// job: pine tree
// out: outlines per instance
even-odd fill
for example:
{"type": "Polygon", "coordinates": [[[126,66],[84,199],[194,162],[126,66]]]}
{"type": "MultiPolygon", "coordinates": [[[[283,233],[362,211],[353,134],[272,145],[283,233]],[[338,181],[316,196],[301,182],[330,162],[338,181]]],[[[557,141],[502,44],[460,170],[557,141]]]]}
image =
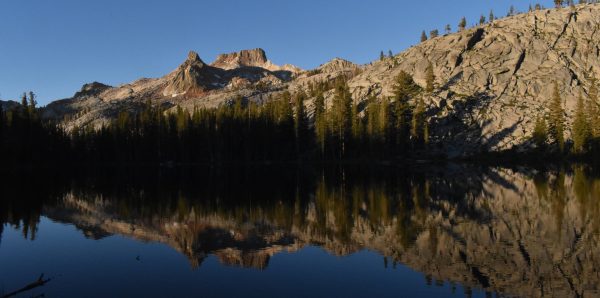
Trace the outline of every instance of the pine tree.
{"type": "Polygon", "coordinates": [[[422,31],[421,38],[420,36],[420,41],[423,42],[427,41],[428,38],[425,32],[426,31],[422,31]]]}
{"type": "MultiPolygon", "coordinates": [[[[362,124],[359,113],[359,107],[358,103],[354,102],[352,102],[351,107],[351,128],[353,140],[359,140],[362,136],[362,124]]],[[[357,146],[356,143],[355,146],[357,146]]]]}
{"type": "Polygon", "coordinates": [[[384,61],[385,60],[385,56],[383,50],[380,52],[380,61],[384,61]]]}
{"type": "Polygon", "coordinates": [[[36,118],[37,114],[36,109],[37,103],[36,99],[37,97],[35,93],[31,91],[29,93],[29,98],[27,104],[28,113],[30,118],[36,118]]]}
{"type": "Polygon", "coordinates": [[[421,89],[418,85],[416,85],[412,77],[407,73],[402,70],[395,79],[395,83],[392,90],[393,94],[392,98],[394,101],[394,116],[395,120],[394,129],[394,137],[395,141],[394,146],[400,149],[405,148],[407,143],[411,125],[412,110],[410,106],[409,101],[420,93],[421,89]]]}
{"type": "Polygon", "coordinates": [[[389,58],[393,58],[393,56],[394,56],[392,51],[390,49],[388,52],[388,56],[389,58]]]}
{"type": "Polygon", "coordinates": [[[297,155],[303,150],[305,145],[306,145],[307,139],[306,137],[308,129],[308,121],[307,116],[305,110],[304,103],[306,96],[304,92],[300,90],[295,96],[295,101],[294,108],[295,112],[294,123],[296,146],[297,155]]]}
{"type": "Polygon", "coordinates": [[[446,34],[450,34],[452,30],[451,27],[450,23],[449,25],[448,23],[445,27],[445,32],[446,34]]]}
{"type": "Polygon", "coordinates": [[[511,5],[507,14],[507,18],[508,17],[516,15],[516,10],[514,6],[512,5],[511,5]]]}
{"type": "Polygon", "coordinates": [[[351,130],[351,112],[352,99],[346,79],[342,77],[337,80],[335,90],[331,111],[332,115],[331,120],[332,118],[333,133],[337,140],[339,148],[338,155],[342,160],[345,156],[351,130]]]}
{"type": "Polygon", "coordinates": [[[564,151],[565,140],[564,139],[564,131],[565,119],[564,112],[562,104],[562,99],[560,95],[560,91],[557,83],[555,83],[554,86],[552,99],[550,103],[549,127],[549,131],[550,135],[558,147],[561,152],[564,151]]]}
{"type": "Polygon", "coordinates": [[[486,17],[483,15],[480,16],[479,24],[482,25],[486,23],[486,17]]]}
{"type": "Polygon", "coordinates": [[[582,95],[580,92],[578,99],[577,105],[574,117],[572,130],[573,142],[573,149],[575,153],[583,153],[585,152],[590,141],[591,136],[590,127],[585,113],[584,100],[582,95]]]}
{"type": "Polygon", "coordinates": [[[326,113],[324,97],[322,93],[316,97],[315,102],[315,132],[318,144],[321,152],[321,156],[323,157],[325,152],[325,147],[327,136],[327,128],[326,113]]]}
{"type": "Polygon", "coordinates": [[[426,86],[425,90],[427,93],[431,93],[434,91],[434,87],[435,77],[432,63],[430,62],[432,61],[428,61],[428,65],[426,71],[425,80],[426,78],[426,86]]]}
{"type": "Polygon", "coordinates": [[[26,107],[28,104],[27,95],[24,91],[21,97],[21,105],[22,107],[26,107]]]}
{"type": "Polygon", "coordinates": [[[24,122],[28,123],[29,121],[29,114],[27,93],[24,92],[21,97],[21,104],[19,107],[19,111],[18,116],[24,120],[24,122]]]}
{"type": "Polygon", "coordinates": [[[433,39],[438,37],[439,35],[439,31],[437,29],[433,29],[435,30],[430,31],[430,39],[433,39]]]}
{"type": "Polygon", "coordinates": [[[424,101],[422,95],[418,99],[413,113],[411,129],[411,135],[413,142],[417,148],[422,148],[426,143],[426,131],[426,122],[427,122],[425,114],[425,106],[424,101]]]}
{"type": "Polygon", "coordinates": [[[278,101],[277,115],[276,118],[279,124],[285,124],[289,125],[289,124],[293,123],[293,110],[291,104],[291,95],[288,91],[284,91],[281,95],[278,101]]]}
{"type": "Polygon", "coordinates": [[[394,82],[393,91],[392,89],[393,97],[394,101],[406,101],[406,102],[414,96],[420,93],[421,89],[414,81],[412,76],[404,71],[401,71],[396,77],[394,82]]]}
{"type": "Polygon", "coordinates": [[[466,17],[462,17],[462,18],[459,23],[458,25],[459,31],[459,32],[465,30],[466,26],[467,26],[467,22],[466,17]]]}
{"type": "Polygon", "coordinates": [[[379,122],[378,123],[379,115],[379,108],[380,106],[375,97],[369,98],[366,113],[367,120],[367,124],[366,131],[367,135],[371,141],[377,141],[381,140],[383,136],[379,134],[381,133],[378,128],[379,122]]]}
{"type": "Polygon", "coordinates": [[[544,149],[547,142],[548,136],[548,129],[545,118],[543,117],[538,117],[536,120],[532,137],[533,141],[538,149],[544,149]]]}
{"type": "Polygon", "coordinates": [[[555,3],[556,8],[561,8],[564,2],[564,0],[554,0],[554,5],[555,3]]]}
{"type": "Polygon", "coordinates": [[[600,110],[598,100],[598,90],[596,80],[595,78],[591,78],[591,85],[588,93],[589,99],[587,102],[588,104],[586,108],[587,112],[588,123],[590,124],[590,128],[592,136],[595,139],[600,137],[600,110]]]}
{"type": "Polygon", "coordinates": [[[378,114],[376,116],[377,121],[376,128],[376,133],[380,141],[385,142],[389,142],[391,136],[389,135],[390,131],[391,124],[390,113],[390,104],[388,99],[382,99],[379,105],[377,110],[378,114]]]}
{"type": "Polygon", "coordinates": [[[3,134],[6,123],[5,116],[2,104],[0,102],[0,156],[4,156],[3,153],[3,149],[4,145],[3,144],[4,138],[4,134],[3,134]]]}
{"type": "Polygon", "coordinates": [[[490,10],[489,17],[489,19],[488,17],[490,23],[494,22],[495,18],[493,11],[494,10],[490,10]]]}

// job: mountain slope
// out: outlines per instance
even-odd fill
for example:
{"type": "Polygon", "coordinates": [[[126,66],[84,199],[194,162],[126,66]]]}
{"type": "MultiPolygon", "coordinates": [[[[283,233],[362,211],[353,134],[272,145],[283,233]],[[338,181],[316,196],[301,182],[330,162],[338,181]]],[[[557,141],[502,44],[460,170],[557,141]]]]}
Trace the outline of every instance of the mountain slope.
{"type": "MultiPolygon", "coordinates": [[[[90,125],[97,127],[113,118],[121,109],[134,109],[147,100],[169,107],[179,106],[190,109],[194,107],[215,107],[240,96],[259,103],[284,90],[296,91],[306,89],[311,83],[332,80],[341,75],[347,75],[354,100],[360,102],[373,96],[384,98],[391,95],[394,79],[402,70],[411,74],[419,85],[425,86],[425,73],[428,63],[432,63],[436,81],[435,91],[425,99],[430,117],[431,142],[451,156],[486,151],[496,151],[514,148],[525,150],[531,148],[530,137],[536,117],[546,114],[553,82],[559,84],[569,127],[572,120],[577,96],[580,92],[585,96],[589,91],[591,78],[600,78],[600,5],[586,4],[570,8],[541,10],[502,19],[456,33],[438,37],[412,47],[394,57],[360,66],[341,59],[335,59],[314,70],[303,71],[291,66],[277,66],[271,63],[262,49],[246,50],[236,53],[220,55],[213,64],[205,64],[193,51],[183,64],[170,74],[159,79],[144,79],[122,86],[79,92],[72,98],[52,103],[44,111],[45,117],[62,120],[66,128],[90,125]]],[[[330,102],[333,95],[330,90],[325,95],[330,102]]],[[[305,104],[311,108],[311,99],[305,104]]]]}
{"type": "Polygon", "coordinates": [[[363,98],[372,93],[381,96],[390,95],[394,77],[402,70],[412,74],[419,85],[425,86],[425,73],[429,60],[433,66],[436,79],[436,92],[428,101],[434,129],[434,139],[447,145],[449,151],[500,150],[526,145],[536,117],[546,112],[554,81],[559,84],[569,122],[573,115],[577,97],[580,91],[586,96],[590,86],[590,77],[600,78],[600,29],[600,5],[579,5],[574,9],[568,8],[537,11],[503,19],[457,33],[432,39],[413,47],[391,59],[370,65],[365,71],[350,82],[356,98],[363,98]]]}

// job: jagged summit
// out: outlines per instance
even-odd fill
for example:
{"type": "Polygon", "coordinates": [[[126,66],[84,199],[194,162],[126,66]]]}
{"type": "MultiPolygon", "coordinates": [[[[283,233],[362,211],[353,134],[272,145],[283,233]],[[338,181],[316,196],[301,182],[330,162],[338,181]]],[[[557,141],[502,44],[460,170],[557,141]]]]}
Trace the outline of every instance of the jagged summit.
{"type": "Polygon", "coordinates": [[[191,63],[199,63],[204,64],[204,63],[199,56],[195,51],[189,51],[187,60],[185,61],[189,61],[191,63]]]}
{"type": "Polygon", "coordinates": [[[162,93],[165,96],[175,97],[181,95],[188,95],[191,93],[199,95],[216,86],[218,86],[219,78],[215,70],[205,64],[196,52],[190,51],[184,63],[166,77],[167,84],[162,93]]]}
{"type": "Polygon", "coordinates": [[[257,49],[243,50],[236,52],[218,55],[215,61],[211,65],[211,66],[227,70],[230,70],[245,67],[256,67],[265,69],[271,71],[288,71],[296,73],[302,70],[295,66],[288,64],[281,66],[273,64],[267,57],[266,52],[260,48],[255,48],[257,49]]]}
{"type": "Polygon", "coordinates": [[[260,67],[268,69],[266,66],[271,63],[269,62],[266,55],[265,50],[258,48],[254,49],[248,50],[243,50],[238,52],[223,54],[218,55],[215,61],[211,64],[212,66],[228,70],[243,67],[260,67]]]}

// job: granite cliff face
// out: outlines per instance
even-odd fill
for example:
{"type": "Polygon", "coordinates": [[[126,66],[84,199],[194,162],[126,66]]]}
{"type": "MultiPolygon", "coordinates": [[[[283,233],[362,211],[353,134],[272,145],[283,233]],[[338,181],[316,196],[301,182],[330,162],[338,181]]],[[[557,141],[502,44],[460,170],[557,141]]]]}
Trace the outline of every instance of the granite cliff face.
{"type": "Polygon", "coordinates": [[[301,69],[295,66],[287,64],[282,66],[275,65],[271,61],[267,59],[266,53],[263,49],[257,48],[258,49],[247,50],[243,50],[239,52],[224,54],[219,55],[211,65],[215,67],[227,70],[235,69],[245,67],[256,67],[266,69],[273,72],[280,71],[286,71],[292,73],[298,73],[302,71],[301,69]]]}
{"type": "Polygon", "coordinates": [[[551,96],[553,82],[558,82],[569,124],[572,120],[579,91],[586,95],[591,85],[591,78],[600,78],[600,17],[600,5],[579,5],[574,8],[567,8],[536,11],[502,19],[454,34],[434,38],[411,48],[391,59],[366,67],[363,73],[350,82],[356,98],[362,98],[372,93],[383,96],[390,95],[393,78],[402,70],[413,75],[418,84],[425,86],[425,74],[428,62],[432,63],[436,80],[436,92],[428,100],[436,139],[452,148],[470,151],[482,149],[495,151],[528,144],[528,140],[536,117],[545,113],[551,96]]]}
{"type": "MultiPolygon", "coordinates": [[[[313,70],[304,71],[292,66],[276,66],[268,60],[263,50],[257,49],[221,55],[210,65],[206,64],[194,53],[174,72],[162,78],[140,80],[133,83],[92,92],[79,92],[72,98],[51,103],[44,111],[45,117],[62,120],[66,128],[90,125],[97,127],[115,116],[119,109],[135,109],[136,103],[148,101],[168,106],[181,106],[185,108],[218,106],[240,96],[256,102],[263,102],[271,95],[287,90],[294,92],[306,88],[311,83],[333,80],[342,75],[347,77],[355,101],[359,102],[374,96],[381,98],[391,95],[394,79],[402,70],[411,74],[419,85],[424,86],[426,68],[430,62],[433,66],[436,90],[425,98],[430,119],[431,141],[438,144],[451,156],[483,151],[499,151],[513,148],[526,150],[532,147],[530,137],[536,117],[546,113],[553,82],[559,84],[567,118],[567,124],[572,123],[577,94],[587,95],[593,78],[600,79],[600,4],[584,4],[569,8],[534,11],[506,18],[451,34],[437,37],[412,47],[393,57],[360,66],[337,58],[313,70]]],[[[310,110],[312,98],[305,103],[310,110]]],[[[332,97],[331,90],[326,94],[329,101],[332,97]]]]}

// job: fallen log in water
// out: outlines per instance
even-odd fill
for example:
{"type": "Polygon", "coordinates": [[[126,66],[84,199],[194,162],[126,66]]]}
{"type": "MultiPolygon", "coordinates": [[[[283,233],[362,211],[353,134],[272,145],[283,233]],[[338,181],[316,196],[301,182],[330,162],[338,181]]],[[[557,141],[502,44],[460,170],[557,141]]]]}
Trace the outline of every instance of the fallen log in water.
{"type": "Polygon", "coordinates": [[[38,279],[34,282],[31,283],[20,289],[10,293],[4,295],[0,298],[6,298],[11,297],[16,295],[33,289],[39,287],[43,286],[51,280],[51,278],[46,279],[42,278],[45,276],[44,275],[43,272],[38,279]]]}

